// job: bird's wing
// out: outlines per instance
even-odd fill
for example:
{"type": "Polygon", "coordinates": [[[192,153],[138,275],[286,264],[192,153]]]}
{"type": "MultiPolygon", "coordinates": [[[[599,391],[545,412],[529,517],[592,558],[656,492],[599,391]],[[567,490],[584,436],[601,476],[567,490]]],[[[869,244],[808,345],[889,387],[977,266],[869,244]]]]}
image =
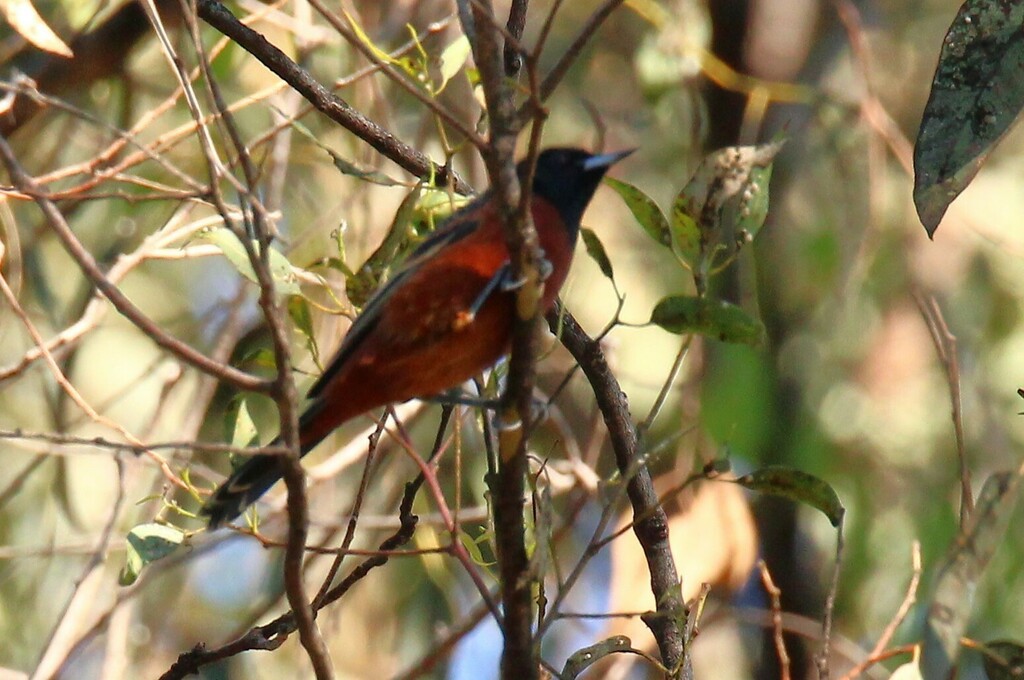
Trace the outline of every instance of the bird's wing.
{"type": "Polygon", "coordinates": [[[350,357],[378,324],[383,308],[387,301],[404,283],[411,275],[443,249],[471,234],[478,227],[477,210],[479,203],[475,201],[469,205],[453,214],[444,225],[433,233],[412,252],[403,264],[384,286],[375,293],[359,314],[323,373],[308,391],[307,398],[314,399],[326,385],[342,368],[350,357]]]}

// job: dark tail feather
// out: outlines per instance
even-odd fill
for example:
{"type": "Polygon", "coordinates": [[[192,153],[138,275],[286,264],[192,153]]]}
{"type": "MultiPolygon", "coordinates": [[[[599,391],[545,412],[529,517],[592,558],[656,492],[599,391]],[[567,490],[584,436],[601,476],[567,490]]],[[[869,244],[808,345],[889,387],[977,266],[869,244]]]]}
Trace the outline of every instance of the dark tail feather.
{"type": "MultiPolygon", "coordinates": [[[[199,515],[209,517],[208,528],[212,530],[232,521],[241,515],[247,507],[256,501],[282,477],[280,457],[275,455],[259,455],[250,458],[234,472],[224,483],[220,485],[200,510],[199,515]]],[[[276,439],[271,445],[280,445],[276,439]]]]}
{"type": "MultiPolygon", "coordinates": [[[[226,481],[217,488],[198,513],[209,518],[208,528],[212,530],[236,519],[252,504],[265,494],[282,476],[280,456],[274,455],[257,455],[250,458],[232,473],[226,481]]],[[[317,415],[319,409],[315,403],[300,419],[300,432],[306,433],[310,431],[309,425],[317,415]]],[[[301,456],[305,455],[323,439],[326,434],[301,443],[301,456]]],[[[269,446],[281,446],[281,440],[275,439],[269,446]]]]}

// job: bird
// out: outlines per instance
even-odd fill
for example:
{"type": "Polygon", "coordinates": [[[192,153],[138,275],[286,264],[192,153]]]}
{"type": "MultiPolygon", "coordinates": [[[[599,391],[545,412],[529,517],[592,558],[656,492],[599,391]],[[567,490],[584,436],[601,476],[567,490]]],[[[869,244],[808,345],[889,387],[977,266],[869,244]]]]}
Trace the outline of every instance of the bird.
{"type": "MultiPolygon", "coordinates": [[[[509,351],[515,314],[515,282],[511,280],[509,253],[492,188],[451,215],[411,253],[400,269],[367,301],[325,369],[306,394],[308,403],[299,420],[300,455],[306,454],[341,424],[366,412],[392,403],[435,396],[458,386],[495,364],[509,351]]],[[[538,155],[531,186],[531,213],[545,261],[541,310],[549,311],[566,279],[584,212],[610,166],[634,150],[595,155],[579,148],[547,148],[538,155]]],[[[199,511],[213,530],[235,519],[283,477],[279,455],[252,455],[215,490],[199,511]]],[[[516,165],[520,179],[525,180],[528,170],[526,160],[516,165]]]]}

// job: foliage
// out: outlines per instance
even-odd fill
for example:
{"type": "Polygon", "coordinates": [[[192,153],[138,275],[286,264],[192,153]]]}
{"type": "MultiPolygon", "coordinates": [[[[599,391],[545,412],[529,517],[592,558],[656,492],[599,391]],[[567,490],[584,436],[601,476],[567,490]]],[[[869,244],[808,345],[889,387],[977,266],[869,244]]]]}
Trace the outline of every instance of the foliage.
{"type": "MultiPolygon", "coordinates": [[[[609,176],[588,212],[562,311],[537,363],[540,418],[529,438],[523,549],[540,661],[560,678],[610,677],[635,664],[652,676],[761,677],[788,663],[794,677],[807,677],[814,662],[837,678],[886,663],[897,677],[1019,677],[1024,636],[1019,447],[1024,440],[1018,396],[1024,329],[1019,240],[1021,138],[1009,133],[1021,110],[1020,4],[966,1],[954,18],[942,3],[882,4],[882,16],[866,28],[853,2],[825,3],[821,35],[797,37],[817,77],[737,67],[709,51],[716,8],[685,0],[633,0],[604,15],[593,3],[530,3],[523,45],[501,82],[523,130],[517,157],[538,144],[640,149],[609,176]],[[649,467],[680,578],[653,595],[644,522],[629,504],[649,467]],[[601,383],[567,351],[578,318],[613,382],[601,383]],[[782,641],[755,654],[729,636],[696,635],[701,629],[782,641]],[[721,92],[740,95],[736,128],[725,128],[721,92]],[[809,621],[821,632],[803,647],[783,634],[809,621]],[[665,668],[665,629],[678,631],[679,664],[665,668]],[[634,437],[629,466],[614,465],[624,434],[634,437]],[[724,129],[729,142],[716,149],[706,141],[724,129]]],[[[478,42],[448,2],[350,2],[341,16],[315,2],[253,7],[245,22],[282,51],[273,58],[308,66],[308,80],[285,82],[211,18],[181,17],[178,1],[108,7],[89,17],[78,2],[0,2],[8,53],[0,136],[38,188],[29,192],[8,165],[0,208],[0,484],[0,668],[42,676],[177,677],[214,659],[233,677],[323,676],[303,625],[290,616],[296,572],[319,612],[315,623],[338,677],[478,677],[500,667],[499,590],[503,558],[495,512],[499,459],[490,411],[471,398],[449,410],[417,400],[348,424],[319,447],[306,466],[310,528],[298,564],[283,559],[291,535],[282,486],[236,529],[207,534],[194,512],[230,465],[279,431],[281,415],[302,405],[267,382],[292,371],[301,396],[366,300],[443,219],[489,183],[480,157],[503,115],[484,106],[490,86],[478,42]],[[75,253],[34,199],[47,196],[85,255],[75,253]],[[126,299],[99,293],[86,261],[126,299]],[[114,26],[119,40],[76,40],[78,31],[97,36],[114,26]],[[153,327],[122,313],[131,304],[153,327]]],[[[484,400],[499,398],[510,374],[503,362],[475,385],[484,400]]]]}

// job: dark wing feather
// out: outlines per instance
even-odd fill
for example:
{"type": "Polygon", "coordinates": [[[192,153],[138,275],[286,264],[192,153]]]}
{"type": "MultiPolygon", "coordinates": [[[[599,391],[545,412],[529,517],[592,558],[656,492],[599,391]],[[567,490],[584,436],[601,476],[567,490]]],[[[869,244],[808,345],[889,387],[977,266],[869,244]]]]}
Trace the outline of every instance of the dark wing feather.
{"type": "Polygon", "coordinates": [[[397,272],[373,296],[356,319],[323,373],[308,391],[307,398],[314,399],[345,364],[349,358],[378,324],[383,308],[387,301],[422,264],[433,257],[442,249],[464,238],[477,229],[478,223],[473,214],[479,206],[479,200],[486,200],[486,195],[453,214],[447,221],[412,252],[397,272]]]}

